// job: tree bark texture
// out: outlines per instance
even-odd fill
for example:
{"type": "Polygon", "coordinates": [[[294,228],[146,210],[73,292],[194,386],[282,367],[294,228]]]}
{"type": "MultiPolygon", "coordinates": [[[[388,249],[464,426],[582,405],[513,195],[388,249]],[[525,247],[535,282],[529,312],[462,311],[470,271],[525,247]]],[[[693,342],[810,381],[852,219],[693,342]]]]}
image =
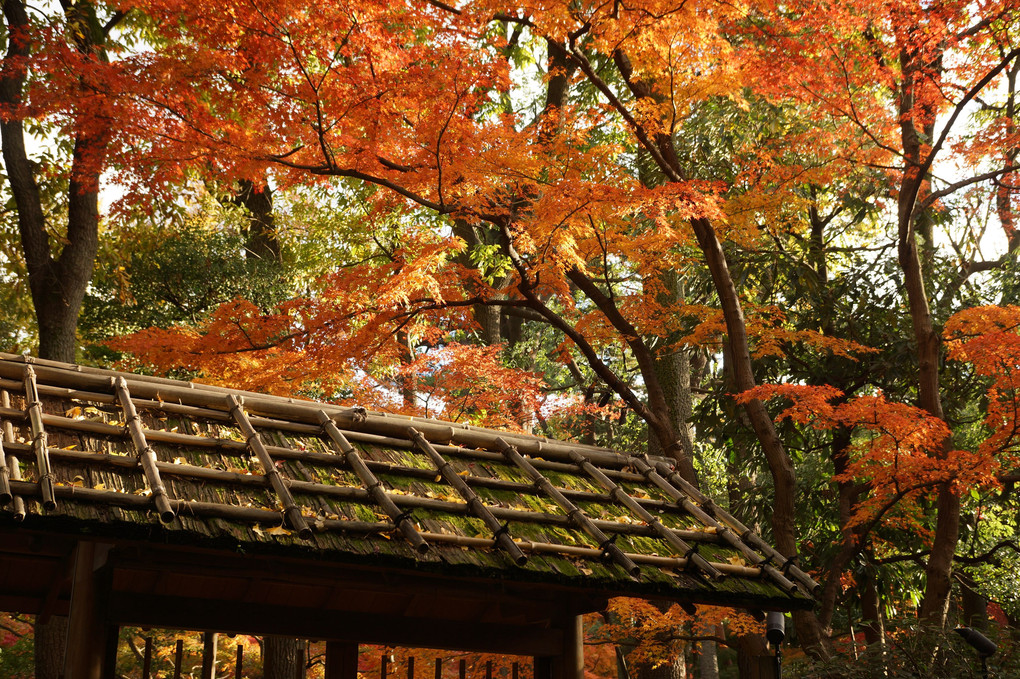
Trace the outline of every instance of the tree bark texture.
{"type": "Polygon", "coordinates": [[[302,640],[277,636],[266,636],[263,641],[262,647],[264,674],[264,679],[301,679],[305,672],[305,652],[306,642],[302,640]]]}

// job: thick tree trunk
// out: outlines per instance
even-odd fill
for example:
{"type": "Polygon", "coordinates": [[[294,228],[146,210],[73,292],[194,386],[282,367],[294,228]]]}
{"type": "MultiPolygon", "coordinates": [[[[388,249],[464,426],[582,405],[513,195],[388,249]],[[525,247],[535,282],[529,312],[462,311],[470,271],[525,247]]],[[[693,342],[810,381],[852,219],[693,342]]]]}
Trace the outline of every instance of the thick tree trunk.
{"type": "Polygon", "coordinates": [[[264,679],[302,679],[305,675],[305,655],[306,641],[286,637],[272,636],[265,636],[262,646],[264,679]]]}
{"type": "Polygon", "coordinates": [[[245,245],[246,256],[266,264],[279,264],[282,260],[281,244],[276,226],[272,195],[272,190],[267,181],[262,181],[258,186],[250,180],[241,180],[235,199],[236,204],[243,206],[248,214],[249,223],[245,245]]]}
{"type": "Polygon", "coordinates": [[[34,629],[34,659],[35,679],[60,679],[64,668],[64,652],[66,641],[68,618],[61,616],[53,616],[44,623],[36,622],[34,629]]]}

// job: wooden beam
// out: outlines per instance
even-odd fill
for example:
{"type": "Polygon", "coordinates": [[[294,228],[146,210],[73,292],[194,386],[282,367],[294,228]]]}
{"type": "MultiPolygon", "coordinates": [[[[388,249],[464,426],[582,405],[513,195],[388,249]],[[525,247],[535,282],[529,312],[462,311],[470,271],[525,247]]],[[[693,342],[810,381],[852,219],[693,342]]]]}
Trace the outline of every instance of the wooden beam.
{"type": "Polygon", "coordinates": [[[304,608],[192,599],[178,596],[153,596],[114,593],[110,601],[110,617],[121,624],[243,633],[254,635],[268,634],[329,640],[522,655],[557,655],[562,651],[563,630],[535,625],[514,625],[479,622],[454,622],[423,618],[400,617],[360,613],[355,616],[345,611],[316,610],[311,614],[304,608]]]}
{"type": "Polygon", "coordinates": [[[326,645],[325,660],[325,679],[358,679],[359,646],[357,642],[328,641],[326,645]]]}

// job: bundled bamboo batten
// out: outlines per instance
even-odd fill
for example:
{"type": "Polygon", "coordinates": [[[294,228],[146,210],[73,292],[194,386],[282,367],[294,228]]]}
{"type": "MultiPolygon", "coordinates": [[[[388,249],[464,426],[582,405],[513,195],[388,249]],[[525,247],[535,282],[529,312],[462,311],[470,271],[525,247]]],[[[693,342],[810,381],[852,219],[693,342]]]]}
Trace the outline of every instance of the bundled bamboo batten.
{"type": "Polygon", "coordinates": [[[32,435],[33,446],[36,458],[38,480],[40,484],[43,507],[48,510],[53,510],[56,506],[54,491],[54,479],[48,455],[47,434],[44,427],[42,405],[36,387],[36,375],[31,365],[26,365],[24,369],[24,384],[26,396],[26,406],[29,417],[32,435]]]}
{"type": "Polygon", "coordinates": [[[418,448],[427,454],[443,478],[460,493],[465,500],[471,513],[482,520],[486,527],[493,532],[495,542],[508,553],[513,561],[519,566],[526,564],[527,558],[515,543],[510,535],[506,525],[501,525],[495,517],[462,478],[455,472],[450,464],[415,428],[411,427],[407,432],[409,437],[414,441],[418,448]]]}
{"type": "Polygon", "coordinates": [[[301,539],[309,539],[312,535],[311,529],[307,524],[301,514],[301,510],[296,504],[282,476],[277,469],[274,461],[258,433],[247,418],[241,403],[237,396],[230,394],[226,400],[236,424],[246,438],[246,445],[249,450],[256,455],[263,469],[264,476],[268,479],[279,498],[288,522],[293,529],[297,531],[301,539]]]}
{"type": "MultiPolygon", "coordinates": [[[[762,571],[786,591],[795,592],[800,588],[771,564],[773,557],[764,557],[742,541],[727,527],[711,516],[691,500],[689,494],[679,489],[671,483],[673,475],[691,489],[690,485],[678,475],[672,474],[672,470],[668,470],[671,475],[669,482],[658,471],[639,458],[635,458],[635,466],[646,475],[649,481],[671,496],[682,508],[707,526],[715,528],[721,539],[753,564],[761,567],[762,571]]],[[[704,499],[703,495],[695,490],[694,496],[704,499]]]]}
{"type": "Polygon", "coordinates": [[[124,413],[127,428],[136,451],[138,463],[141,467],[161,522],[168,523],[174,519],[174,512],[170,505],[168,494],[162,481],[156,464],[157,460],[156,454],[146,439],[136,410],[131,400],[126,381],[121,377],[113,378],[117,398],[124,413]]]}
{"type": "MultiPolygon", "coordinates": [[[[698,503],[709,508],[738,533],[741,544],[746,544],[759,550],[766,555],[766,560],[775,562],[783,572],[797,580],[810,592],[817,595],[821,590],[821,585],[798,567],[793,559],[782,554],[755,534],[735,517],[718,506],[710,499],[677,474],[668,466],[656,461],[655,468],[659,474],[676,483],[688,494],[696,498],[698,503]]],[[[697,518],[704,521],[713,518],[703,510],[697,518]]]]}
{"type": "MultiPolygon", "coordinates": [[[[10,474],[8,484],[12,481],[20,481],[22,477],[18,456],[12,453],[7,455],[7,464],[10,474]]],[[[12,508],[15,521],[23,521],[26,514],[24,500],[12,491],[12,508]]],[[[13,426],[10,420],[3,418],[2,423],[2,440],[9,445],[15,442],[13,426]]],[[[10,394],[5,388],[0,394],[0,404],[4,409],[11,407],[10,394]]],[[[21,384],[16,384],[16,388],[20,388],[21,384]]]]}
{"type": "Polygon", "coordinates": [[[412,524],[408,512],[402,512],[385,492],[380,481],[365,464],[360,456],[336,425],[324,411],[319,411],[319,421],[327,438],[361,480],[375,501],[392,520],[415,550],[422,554],[428,551],[429,546],[412,524]]]}
{"type": "Polygon", "coordinates": [[[527,474],[538,487],[551,499],[564,510],[567,516],[583,531],[598,542],[600,549],[625,569],[631,576],[637,578],[640,574],[640,568],[574,504],[569,500],[557,489],[520,454],[515,447],[499,437],[495,442],[502,450],[505,457],[527,474]]]}
{"type": "Polygon", "coordinates": [[[571,456],[578,467],[605,488],[609,493],[610,497],[618,501],[633,512],[655,531],[658,536],[683,553],[689,564],[695,567],[712,579],[717,580],[723,577],[722,573],[696,552],[697,547],[689,544],[674,534],[664,526],[650,513],[600,470],[593,465],[582,455],[575,451],[571,456]]]}

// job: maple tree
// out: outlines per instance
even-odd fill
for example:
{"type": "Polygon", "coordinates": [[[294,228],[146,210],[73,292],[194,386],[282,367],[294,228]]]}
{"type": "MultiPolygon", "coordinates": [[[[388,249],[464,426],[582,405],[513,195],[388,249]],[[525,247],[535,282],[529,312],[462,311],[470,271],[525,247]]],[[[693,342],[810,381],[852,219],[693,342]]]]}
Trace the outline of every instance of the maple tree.
{"type": "MultiPolygon", "coordinates": [[[[1015,86],[1020,67],[1014,2],[738,4],[647,0],[631,3],[380,2],[341,4],[152,1],[117,4],[117,11],[146,16],[153,41],[121,55],[95,91],[132,143],[118,148],[119,180],[129,195],[168,192],[186,171],[252,186],[270,177],[278,195],[329,186],[362,205],[365,232],[340,265],[276,308],[234,299],[201,324],[143,331],[113,344],[157,369],[184,368],[236,386],[320,397],[498,426],[548,421],[556,410],[589,426],[593,417],[629,411],[645,422],[655,447],[676,458],[685,477],[697,479],[685,387],[700,380],[713,392],[698,409],[720,413],[717,440],[749,452],[733,467],[743,473],[758,458],[768,473],[771,535],[784,555],[798,556],[806,512],[834,517],[836,552],[807,547],[826,583],[821,610],[795,616],[800,643],[823,655],[850,566],[862,554],[877,560],[896,533],[925,537],[923,617],[946,621],[966,491],[986,492],[1015,464],[1010,307],[955,311],[1001,301],[975,291],[973,282],[1015,267],[1015,86]],[[968,423],[976,390],[963,361],[990,385],[982,432],[968,423]],[[980,230],[993,221],[1004,235],[999,257],[983,257],[980,230]],[[832,477],[838,501],[824,509],[797,500],[807,484],[821,497],[832,477]],[[703,352],[722,355],[724,376],[690,365],[703,352]],[[764,399],[775,394],[795,399],[776,425],[764,399]],[[814,476],[796,446],[826,450],[814,476]],[[733,421],[753,432],[753,442],[732,432],[733,421]],[[981,228],[969,200],[988,209],[981,228]],[[879,329],[860,330],[859,313],[879,329]]],[[[860,579],[861,605],[875,622],[881,617],[873,580],[860,579]]]]}

